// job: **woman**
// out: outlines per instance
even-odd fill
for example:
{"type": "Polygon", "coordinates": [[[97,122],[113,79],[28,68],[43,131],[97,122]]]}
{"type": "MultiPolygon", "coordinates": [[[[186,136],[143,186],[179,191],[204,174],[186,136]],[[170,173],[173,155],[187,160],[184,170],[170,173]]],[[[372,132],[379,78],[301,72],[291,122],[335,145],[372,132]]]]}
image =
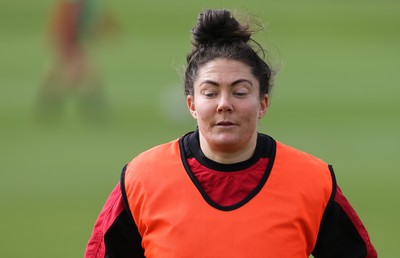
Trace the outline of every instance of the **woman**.
{"type": "Polygon", "coordinates": [[[103,83],[88,54],[88,45],[94,44],[87,39],[93,39],[108,32],[116,28],[110,12],[106,7],[102,1],[84,0],[57,0],[52,11],[51,24],[51,38],[55,56],[55,61],[51,68],[46,75],[41,86],[37,102],[37,107],[38,117],[44,121],[53,121],[53,119],[58,119],[61,113],[65,108],[66,102],[72,97],[77,100],[78,107],[81,114],[87,121],[95,121],[104,119],[106,110],[106,101],[103,89],[103,83]]]}
{"type": "Polygon", "coordinates": [[[185,87],[188,109],[197,122],[198,129],[172,142],[155,147],[141,154],[130,162],[123,170],[120,183],[111,194],[99,217],[87,247],[85,257],[297,257],[308,257],[312,254],[316,257],[378,257],[369,239],[368,234],[357,215],[336,185],[333,168],[321,160],[276,141],[270,136],[257,132],[257,123],[267,112],[272,71],[251,46],[251,34],[247,25],[241,25],[227,10],[207,10],[200,14],[197,24],[193,30],[193,48],[187,59],[188,63],[185,75],[185,87]]]}

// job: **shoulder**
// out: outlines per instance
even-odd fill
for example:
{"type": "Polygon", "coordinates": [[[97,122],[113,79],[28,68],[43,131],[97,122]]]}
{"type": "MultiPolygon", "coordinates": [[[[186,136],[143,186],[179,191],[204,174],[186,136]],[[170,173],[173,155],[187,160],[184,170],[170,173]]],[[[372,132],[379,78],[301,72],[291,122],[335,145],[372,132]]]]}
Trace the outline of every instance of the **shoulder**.
{"type": "Polygon", "coordinates": [[[303,151],[277,141],[276,144],[276,152],[275,156],[274,167],[281,168],[285,173],[292,178],[296,178],[301,182],[308,182],[305,184],[314,185],[312,184],[324,185],[329,186],[329,188],[333,187],[335,180],[335,178],[332,166],[327,163],[323,160],[306,152],[303,151]]]}
{"type": "Polygon", "coordinates": [[[130,177],[131,175],[135,175],[139,176],[144,173],[146,173],[153,170],[157,167],[163,166],[174,160],[180,160],[180,155],[179,138],[174,140],[163,144],[158,145],[147,150],[141,153],[131,160],[127,165],[125,175],[126,177],[130,177]]]}
{"type": "Polygon", "coordinates": [[[281,184],[294,191],[299,191],[303,196],[307,196],[307,201],[313,202],[318,204],[323,198],[324,207],[326,207],[331,199],[332,199],[335,191],[336,182],[332,166],[328,164],[321,159],[301,150],[295,148],[276,141],[276,153],[272,171],[271,172],[271,179],[278,178],[281,184]]]}
{"type": "Polygon", "coordinates": [[[291,161],[291,162],[300,163],[306,163],[309,165],[320,166],[327,167],[328,165],[325,161],[313,155],[306,152],[293,147],[282,143],[278,141],[276,141],[276,155],[279,157],[292,160],[291,161]]]}
{"type": "Polygon", "coordinates": [[[133,164],[145,160],[157,158],[161,158],[169,155],[173,155],[177,153],[179,153],[179,139],[175,139],[175,140],[162,144],[153,147],[141,153],[130,161],[129,164],[133,164]]]}

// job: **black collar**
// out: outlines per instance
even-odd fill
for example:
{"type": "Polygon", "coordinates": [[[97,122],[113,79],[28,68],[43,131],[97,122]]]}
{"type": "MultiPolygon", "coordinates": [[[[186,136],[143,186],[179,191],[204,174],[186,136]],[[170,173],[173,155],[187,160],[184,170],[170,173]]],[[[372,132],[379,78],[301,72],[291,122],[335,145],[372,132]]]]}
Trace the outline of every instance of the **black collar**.
{"type": "Polygon", "coordinates": [[[193,157],[201,164],[208,168],[218,171],[225,172],[231,172],[243,170],[250,167],[256,163],[259,159],[263,157],[270,158],[273,151],[272,148],[274,140],[271,137],[264,134],[258,133],[257,139],[257,143],[255,151],[253,155],[250,159],[238,163],[230,164],[222,164],[214,161],[206,157],[202,151],[200,147],[199,138],[199,133],[197,129],[196,131],[186,134],[183,139],[184,146],[184,150],[186,159],[193,157]]]}

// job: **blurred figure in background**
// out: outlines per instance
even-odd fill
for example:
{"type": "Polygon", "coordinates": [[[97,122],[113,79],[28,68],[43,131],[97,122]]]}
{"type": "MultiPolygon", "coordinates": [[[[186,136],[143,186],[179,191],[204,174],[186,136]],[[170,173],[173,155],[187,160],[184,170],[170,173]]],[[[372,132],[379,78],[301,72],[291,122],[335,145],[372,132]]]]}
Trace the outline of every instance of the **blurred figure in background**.
{"type": "Polygon", "coordinates": [[[88,44],[91,43],[101,35],[108,34],[116,30],[116,24],[110,12],[105,6],[104,1],[98,0],[57,0],[52,11],[51,24],[51,38],[53,47],[55,54],[55,62],[46,76],[39,92],[38,111],[40,119],[49,120],[53,120],[60,117],[61,113],[65,107],[66,101],[72,96],[77,102],[79,111],[85,120],[98,120],[104,119],[106,108],[106,100],[104,94],[103,84],[99,73],[95,68],[89,57],[88,48],[88,44]]]}

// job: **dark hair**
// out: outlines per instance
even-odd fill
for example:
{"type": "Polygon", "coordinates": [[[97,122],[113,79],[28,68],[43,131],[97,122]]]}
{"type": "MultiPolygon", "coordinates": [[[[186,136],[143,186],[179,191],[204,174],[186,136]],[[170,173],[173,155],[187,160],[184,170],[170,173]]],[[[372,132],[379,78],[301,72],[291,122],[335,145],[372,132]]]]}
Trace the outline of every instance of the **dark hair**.
{"type": "Polygon", "coordinates": [[[253,74],[258,80],[260,87],[260,97],[269,93],[272,86],[272,71],[268,64],[259,56],[257,52],[261,52],[262,56],[265,57],[265,51],[258,43],[251,38],[252,33],[249,29],[249,24],[240,24],[231,14],[228,10],[204,10],[199,16],[196,24],[192,31],[192,50],[187,56],[187,66],[185,72],[184,84],[185,90],[185,95],[193,95],[193,85],[197,75],[198,69],[207,63],[218,58],[224,58],[239,61],[250,66],[253,74]],[[258,50],[254,50],[250,43],[254,43],[258,50]]]}

